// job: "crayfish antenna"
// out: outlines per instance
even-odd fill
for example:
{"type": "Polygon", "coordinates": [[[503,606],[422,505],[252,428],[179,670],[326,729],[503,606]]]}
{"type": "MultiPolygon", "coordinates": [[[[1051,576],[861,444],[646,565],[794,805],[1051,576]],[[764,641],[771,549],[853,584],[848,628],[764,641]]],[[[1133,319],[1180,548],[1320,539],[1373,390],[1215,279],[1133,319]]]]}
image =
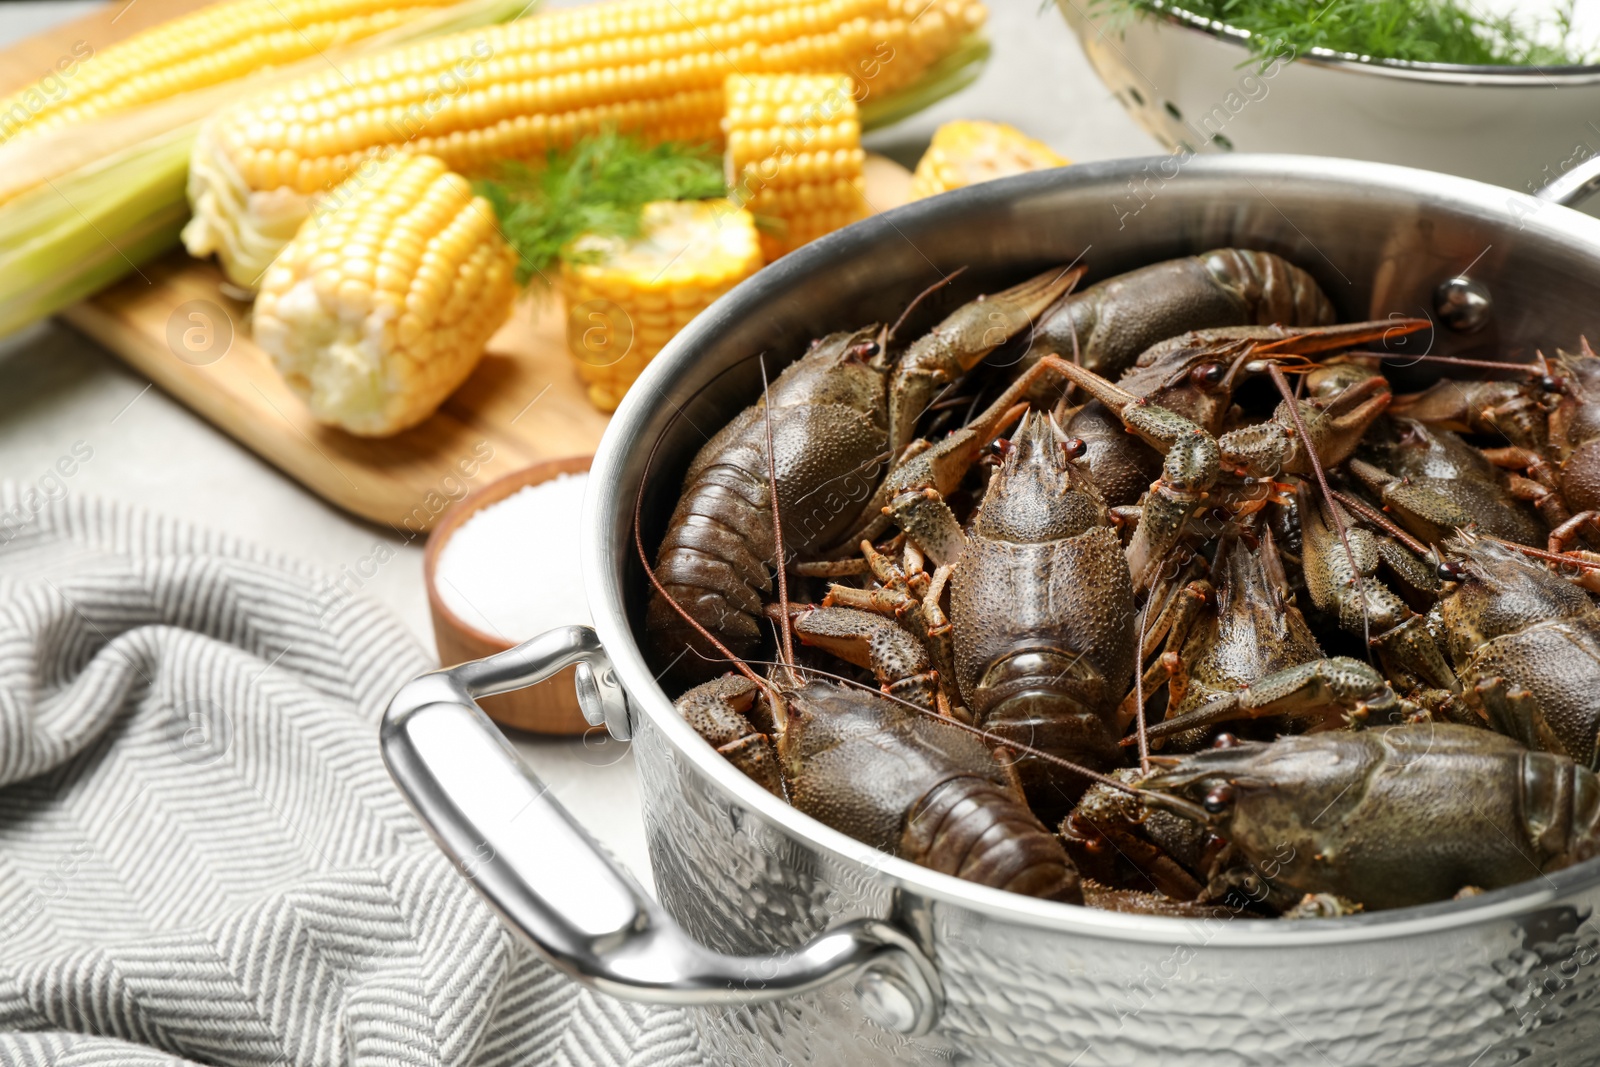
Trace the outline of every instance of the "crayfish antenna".
{"type": "Polygon", "coordinates": [[[1435,363],[1499,371],[1520,371],[1535,377],[1547,374],[1542,353],[1538,355],[1536,362],[1528,363],[1505,362],[1424,354],[1399,356],[1394,354],[1370,351],[1352,351],[1350,355],[1374,358],[1387,362],[1403,363],[1409,365],[1420,363],[1435,363]]]}
{"type": "Polygon", "coordinates": [[[781,659],[785,662],[787,675],[791,688],[798,688],[799,683],[794,673],[793,633],[786,577],[787,561],[783,538],[778,489],[776,481],[774,445],[768,377],[763,353],[759,359],[763,388],[763,401],[770,503],[774,535],[774,546],[780,609],[781,659]]]}
{"type": "Polygon", "coordinates": [[[1333,498],[1354,512],[1385,531],[1418,555],[1425,556],[1430,552],[1429,546],[1425,545],[1377,509],[1352,496],[1333,490],[1333,498]]]}
{"type": "Polygon", "coordinates": [[[968,265],[963,265],[933,283],[920,292],[905,308],[893,324],[885,332],[880,344],[885,352],[907,319],[923,301],[934,293],[952,283],[968,269],[968,265]]]}
{"type": "Polygon", "coordinates": [[[1151,764],[1145,696],[1142,682],[1144,671],[1143,649],[1148,618],[1156,602],[1156,598],[1153,593],[1147,600],[1139,615],[1139,629],[1136,647],[1135,668],[1136,732],[1140,761],[1141,774],[1149,776],[1151,764]]]}
{"type": "Polygon", "coordinates": [[[1572,566],[1581,570],[1600,570],[1600,560],[1588,559],[1568,553],[1555,553],[1461,528],[1457,532],[1463,541],[1470,544],[1478,540],[1489,541],[1528,557],[1561,566],[1572,566]]]}

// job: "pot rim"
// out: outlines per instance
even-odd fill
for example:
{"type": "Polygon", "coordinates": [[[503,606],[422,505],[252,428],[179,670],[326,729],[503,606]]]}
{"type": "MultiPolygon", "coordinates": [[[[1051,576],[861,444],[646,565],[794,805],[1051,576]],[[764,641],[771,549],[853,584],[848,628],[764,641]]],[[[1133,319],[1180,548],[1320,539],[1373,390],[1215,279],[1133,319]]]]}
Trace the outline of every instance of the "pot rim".
{"type": "MultiPolygon", "coordinates": [[[[913,203],[863,220],[800,248],[736,286],[693,320],[655,357],[621,403],[597,450],[583,507],[582,571],[595,628],[635,712],[646,715],[675,752],[730,800],[773,827],[836,859],[868,868],[895,886],[1006,923],[1107,940],[1243,948],[1329,947],[1407,937],[1435,935],[1525,913],[1600,887],[1600,857],[1512,886],[1468,898],[1328,919],[1240,922],[1124,914],[1033,898],[960,880],[876,850],[791,807],[739,772],[678,716],[647,663],[630,627],[614,562],[605,552],[619,507],[631,517],[637,481],[623,486],[624,469],[667,391],[662,386],[691,368],[702,340],[716,333],[723,320],[755,310],[769,294],[788,289],[838,252],[869,253],[873,246],[902,234],[896,220],[958,213],[970,205],[994,205],[1063,185],[1104,184],[1117,188],[1164,155],[1082,164],[999,179],[913,203]]],[[[1490,215],[1504,225],[1542,232],[1548,239],[1587,245],[1600,260],[1600,220],[1555,204],[1518,218],[1508,209],[1530,197],[1497,186],[1420,169],[1337,158],[1270,154],[1196,156],[1184,170],[1243,181],[1277,179],[1340,182],[1354,195],[1376,186],[1413,196],[1425,188],[1430,197],[1490,215]]],[[[631,533],[620,547],[633,553],[631,533]]]]}
{"type": "MultiPolygon", "coordinates": [[[[1600,64],[1538,66],[1534,65],[1480,65],[1407,61],[1334,50],[1318,46],[1296,56],[1294,62],[1365,75],[1409,81],[1506,88],[1555,89],[1584,85],[1600,84],[1600,64]]],[[[1254,34],[1250,32],[1190,11],[1167,0],[1150,0],[1158,10],[1147,14],[1178,29],[1212,38],[1246,50],[1254,34]]],[[[1059,0],[1064,4],[1077,5],[1079,0],[1059,0]]]]}

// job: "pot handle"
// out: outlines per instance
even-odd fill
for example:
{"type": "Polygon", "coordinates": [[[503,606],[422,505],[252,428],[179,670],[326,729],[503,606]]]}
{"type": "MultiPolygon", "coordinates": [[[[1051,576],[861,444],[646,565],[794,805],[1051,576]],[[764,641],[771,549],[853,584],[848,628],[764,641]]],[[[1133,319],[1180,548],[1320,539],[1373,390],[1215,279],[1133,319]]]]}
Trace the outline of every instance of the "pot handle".
{"type": "Polygon", "coordinates": [[[1533,196],[1537,199],[1571,207],[1583,202],[1600,189],[1600,154],[1587,158],[1534,192],[1533,196]]]}
{"type": "Polygon", "coordinates": [[[926,1033],[938,1015],[941,997],[937,972],[909,935],[882,919],[855,919],[830,928],[802,947],[770,956],[729,956],[695,942],[627,872],[617,865],[558,802],[476,704],[474,698],[524,688],[576,664],[578,697],[587,721],[625,739],[631,731],[626,698],[593,629],[568,625],[502,653],[424,675],[404,685],[391,702],[381,725],[380,742],[387,769],[434,839],[506,923],[574,979],[612,996],[659,1005],[735,1005],[776,999],[814,989],[851,974],[867,1015],[886,1027],[912,1036],[926,1033]]]}

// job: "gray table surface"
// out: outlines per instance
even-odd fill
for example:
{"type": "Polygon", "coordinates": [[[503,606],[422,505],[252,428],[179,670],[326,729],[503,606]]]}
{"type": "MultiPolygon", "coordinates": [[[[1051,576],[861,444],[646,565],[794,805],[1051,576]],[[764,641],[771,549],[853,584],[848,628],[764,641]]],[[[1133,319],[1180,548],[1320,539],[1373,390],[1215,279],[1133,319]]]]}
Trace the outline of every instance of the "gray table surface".
{"type": "MultiPolygon", "coordinates": [[[[365,593],[396,611],[427,649],[434,647],[422,581],[421,549],[326,503],[179,404],[92,341],[53,321],[0,340],[0,478],[34,481],[78,440],[93,446],[94,456],[70,482],[70,491],[126,501],[246,538],[335,571],[370,555],[377,543],[389,543],[395,555],[366,585],[365,593]]],[[[1078,162],[1158,152],[1157,144],[1131,121],[1094,75],[1057,12],[1035,0],[989,0],[994,54],[974,86],[893,128],[872,134],[870,146],[913,162],[936,125],[957,116],[1011,122],[1078,162]]],[[[640,875],[649,871],[636,779],[625,745],[520,737],[517,746],[554,792],[598,838],[640,875]]],[[[96,8],[101,0],[27,0],[0,4],[0,46],[96,8]]]]}

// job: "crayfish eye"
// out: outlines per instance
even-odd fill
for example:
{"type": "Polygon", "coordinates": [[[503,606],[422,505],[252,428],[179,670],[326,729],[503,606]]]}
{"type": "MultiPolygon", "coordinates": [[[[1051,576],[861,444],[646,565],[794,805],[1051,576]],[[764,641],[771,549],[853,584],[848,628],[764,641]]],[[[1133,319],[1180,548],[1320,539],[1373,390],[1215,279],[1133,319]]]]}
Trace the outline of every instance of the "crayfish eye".
{"type": "Polygon", "coordinates": [[[1213,742],[1212,747],[1218,749],[1229,749],[1237,747],[1241,744],[1240,740],[1233,734],[1224,732],[1218,735],[1213,742]]]}
{"type": "Polygon", "coordinates": [[[1234,790],[1231,784],[1225,783],[1213,788],[1207,793],[1202,802],[1202,806],[1206,812],[1214,815],[1223,813],[1232,805],[1234,798],[1234,790]]]}
{"type": "Polygon", "coordinates": [[[997,438],[990,443],[989,448],[992,454],[1002,459],[1009,454],[1012,449],[1012,444],[1010,440],[1003,438],[997,438]]]}
{"type": "Polygon", "coordinates": [[[1565,384],[1562,378],[1545,374],[1538,379],[1538,385],[1543,391],[1551,393],[1561,392],[1564,388],[1565,384]]]}
{"type": "Polygon", "coordinates": [[[1219,363],[1210,362],[1197,365],[1190,373],[1192,382],[1198,387],[1210,389],[1219,386],[1222,382],[1226,374],[1226,367],[1219,363]]]}
{"type": "Polygon", "coordinates": [[[1446,560],[1440,562],[1437,567],[1437,575],[1440,580],[1451,582],[1459,582],[1465,579],[1467,575],[1465,568],[1459,563],[1455,561],[1446,560]]]}
{"type": "Polygon", "coordinates": [[[1074,437],[1061,442],[1061,448],[1066,459],[1070,461],[1078,459],[1087,452],[1087,444],[1083,439],[1074,437]]]}
{"type": "Polygon", "coordinates": [[[881,347],[875,339],[856,343],[851,349],[851,356],[865,360],[877,357],[881,351],[881,347]]]}

